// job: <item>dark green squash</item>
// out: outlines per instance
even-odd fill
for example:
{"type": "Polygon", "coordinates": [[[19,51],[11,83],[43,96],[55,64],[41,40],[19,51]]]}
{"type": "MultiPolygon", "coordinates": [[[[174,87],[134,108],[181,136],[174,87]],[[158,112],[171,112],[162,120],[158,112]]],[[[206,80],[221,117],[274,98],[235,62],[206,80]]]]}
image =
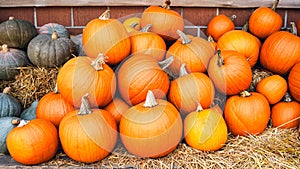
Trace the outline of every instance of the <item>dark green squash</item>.
{"type": "Polygon", "coordinates": [[[5,21],[0,24],[0,44],[6,44],[10,47],[17,48],[26,49],[27,46],[31,39],[37,35],[37,32],[34,25],[30,22],[25,20],[22,20],[14,19],[14,17],[10,17],[9,20],[5,21]]]}
{"type": "Polygon", "coordinates": [[[20,116],[22,118],[20,119],[29,120],[36,119],[36,109],[38,104],[38,100],[34,100],[36,101],[32,102],[31,106],[26,109],[22,112],[20,116]]]}
{"type": "Polygon", "coordinates": [[[39,28],[38,32],[41,34],[47,34],[52,35],[53,31],[56,31],[58,33],[58,37],[65,37],[70,38],[70,36],[69,31],[65,28],[66,27],[57,23],[48,23],[44,25],[39,28]]]}
{"type": "Polygon", "coordinates": [[[78,56],[86,56],[82,42],[82,34],[77,34],[79,35],[71,36],[71,38],[72,42],[76,45],[75,50],[76,50],[76,54],[78,54],[78,56]]]}
{"type": "Polygon", "coordinates": [[[1,129],[0,130],[0,153],[7,154],[8,154],[8,151],[6,143],[6,139],[9,132],[19,124],[21,119],[17,117],[4,117],[0,118],[1,129]]]}
{"type": "Polygon", "coordinates": [[[22,50],[10,48],[10,50],[6,44],[4,44],[3,43],[2,48],[0,51],[0,79],[3,80],[10,80],[14,79],[16,75],[20,73],[20,71],[16,68],[20,67],[25,66],[29,63],[26,52],[22,51],[22,50]]]}
{"type": "Polygon", "coordinates": [[[9,94],[11,89],[10,87],[6,87],[3,91],[3,93],[0,93],[0,118],[3,117],[19,117],[22,110],[22,108],[20,102],[14,97],[10,95],[9,94]]]}
{"type": "Polygon", "coordinates": [[[45,34],[40,34],[31,40],[28,46],[27,52],[29,60],[35,65],[37,66],[48,67],[58,67],[62,65],[68,60],[72,57],[72,53],[73,53],[75,46],[71,40],[71,39],[64,37],[58,37],[58,35],[55,31],[51,34],[53,35],[45,34]]]}

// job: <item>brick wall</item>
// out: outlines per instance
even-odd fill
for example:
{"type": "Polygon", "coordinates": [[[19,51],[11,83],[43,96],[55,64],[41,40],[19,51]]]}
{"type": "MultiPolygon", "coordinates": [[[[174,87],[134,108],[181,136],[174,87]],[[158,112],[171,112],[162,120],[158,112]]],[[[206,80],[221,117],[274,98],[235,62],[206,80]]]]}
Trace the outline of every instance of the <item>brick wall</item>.
{"type": "MultiPolygon", "coordinates": [[[[50,22],[55,22],[66,26],[72,35],[80,34],[87,23],[91,20],[99,16],[108,7],[100,6],[86,6],[66,7],[58,6],[56,7],[0,7],[0,22],[7,20],[9,16],[14,16],[15,18],[27,20],[33,23],[38,28],[43,25],[50,22]]],[[[194,35],[201,36],[201,32],[204,32],[208,23],[210,19],[216,15],[220,14],[224,14],[228,16],[235,14],[237,17],[235,21],[236,26],[238,30],[248,19],[251,13],[255,8],[248,9],[244,8],[234,8],[200,7],[172,7],[173,10],[175,10],[181,14],[185,20],[185,31],[189,33],[194,35]]],[[[111,11],[111,18],[119,18],[121,21],[130,16],[140,15],[146,7],[140,6],[130,6],[122,7],[114,6],[110,7],[111,11]]],[[[296,21],[300,16],[300,9],[288,9],[280,8],[276,10],[280,14],[284,20],[284,24],[282,30],[289,26],[289,21],[296,21]]]]}

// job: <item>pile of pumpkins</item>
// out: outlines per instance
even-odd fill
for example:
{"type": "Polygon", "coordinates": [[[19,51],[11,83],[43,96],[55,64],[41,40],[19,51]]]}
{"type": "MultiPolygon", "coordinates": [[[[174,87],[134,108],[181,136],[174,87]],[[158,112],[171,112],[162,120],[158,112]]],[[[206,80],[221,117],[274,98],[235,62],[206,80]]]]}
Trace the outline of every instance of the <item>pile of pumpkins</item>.
{"type": "Polygon", "coordinates": [[[1,102],[1,152],[10,154],[14,160],[27,165],[35,165],[49,160],[55,156],[59,147],[72,159],[80,162],[91,163],[101,160],[112,152],[119,137],[122,143],[129,152],[140,157],[158,158],[166,155],[173,151],[183,139],[189,146],[204,151],[217,151],[225,145],[229,134],[244,136],[250,134],[257,135],[263,132],[269,124],[281,128],[294,128],[299,126],[300,106],[300,38],[295,34],[280,29],[283,21],[276,11],[266,7],[257,8],[251,15],[248,25],[249,30],[236,30],[233,20],[224,15],[215,16],[207,26],[207,34],[210,40],[185,34],[183,17],[169,7],[171,2],[167,0],[162,6],[149,6],[140,17],[127,18],[123,23],[116,19],[109,18],[109,10],[105,11],[100,17],[92,20],[85,27],[82,34],[72,41],[66,29],[61,25],[51,23],[41,27],[37,33],[33,25],[26,21],[10,20],[0,24],[0,45],[2,43],[0,73],[1,79],[9,79],[16,74],[16,70],[10,69],[2,62],[15,62],[12,68],[30,64],[47,67],[61,67],[58,74],[56,90],[45,95],[22,112],[21,107],[17,100],[10,96],[8,87],[0,96],[1,102]],[[259,66],[272,73],[258,82],[254,92],[247,90],[253,80],[253,69],[259,66]],[[220,93],[227,98],[223,108],[214,103],[216,93],[220,93]],[[71,57],[83,52],[85,56],[71,57]]]}

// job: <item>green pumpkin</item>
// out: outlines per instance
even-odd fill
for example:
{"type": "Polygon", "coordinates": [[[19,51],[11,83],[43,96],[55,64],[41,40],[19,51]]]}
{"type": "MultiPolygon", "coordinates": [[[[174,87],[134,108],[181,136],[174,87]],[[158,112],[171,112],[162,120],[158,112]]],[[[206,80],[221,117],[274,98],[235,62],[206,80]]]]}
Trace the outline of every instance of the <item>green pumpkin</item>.
{"type": "Polygon", "coordinates": [[[74,50],[75,46],[71,40],[71,39],[64,37],[58,37],[58,34],[54,31],[52,35],[46,34],[40,34],[31,40],[29,44],[28,45],[27,52],[29,60],[35,65],[37,66],[48,67],[58,67],[62,65],[68,60],[72,57],[72,54],[74,50]]]}
{"type": "Polygon", "coordinates": [[[7,44],[9,48],[10,47],[17,48],[26,49],[27,46],[31,39],[37,35],[37,32],[34,25],[30,22],[25,20],[22,20],[14,19],[14,17],[10,17],[9,20],[5,21],[0,24],[0,44],[7,44]]]}
{"type": "Polygon", "coordinates": [[[37,100],[33,102],[32,102],[31,106],[26,109],[22,112],[20,116],[22,118],[20,119],[29,120],[36,119],[36,109],[38,104],[38,100],[37,100]]]}
{"type": "Polygon", "coordinates": [[[4,93],[0,93],[0,118],[3,117],[19,117],[22,110],[22,108],[20,102],[14,97],[10,95],[9,96],[10,91],[10,87],[6,87],[3,92],[4,93]]]}
{"type": "Polygon", "coordinates": [[[47,34],[52,35],[53,31],[56,31],[58,33],[58,37],[65,37],[70,38],[70,36],[69,31],[65,28],[66,27],[57,23],[48,23],[44,25],[39,28],[39,30],[38,30],[40,34],[47,34]]]}
{"type": "Polygon", "coordinates": [[[7,154],[8,154],[8,151],[6,143],[6,139],[9,132],[19,124],[21,119],[17,117],[4,117],[0,118],[1,129],[0,132],[0,153],[7,154]]]}

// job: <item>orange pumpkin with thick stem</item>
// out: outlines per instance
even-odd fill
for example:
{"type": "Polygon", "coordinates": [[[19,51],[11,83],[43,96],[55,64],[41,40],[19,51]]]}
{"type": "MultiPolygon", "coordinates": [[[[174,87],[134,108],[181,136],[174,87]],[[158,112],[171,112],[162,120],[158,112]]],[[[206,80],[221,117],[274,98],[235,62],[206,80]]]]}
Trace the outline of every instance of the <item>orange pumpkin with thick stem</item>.
{"type": "Polygon", "coordinates": [[[280,101],[283,97],[287,91],[288,87],[288,85],[285,79],[279,75],[272,75],[263,79],[257,84],[256,91],[262,94],[266,97],[270,104],[274,104],[280,101]]]}
{"type": "Polygon", "coordinates": [[[79,108],[81,104],[81,99],[84,94],[88,93],[90,97],[89,98],[90,103],[92,107],[101,107],[105,106],[112,100],[116,90],[116,78],[113,70],[109,66],[105,64],[106,58],[103,54],[99,54],[99,56],[94,60],[88,57],[79,57],[73,58],[66,63],[64,65],[59,71],[57,78],[57,85],[62,97],[77,108],[79,108]]]}
{"type": "Polygon", "coordinates": [[[289,93],[286,93],[286,94],[282,102],[279,102],[272,107],[271,112],[272,127],[285,128],[295,128],[299,126],[300,122],[300,104],[296,101],[292,100],[292,99],[289,93]]]}
{"type": "Polygon", "coordinates": [[[88,97],[88,93],[82,97],[82,102],[80,110],[76,110],[65,115],[60,124],[59,129],[59,135],[61,142],[62,147],[64,151],[68,156],[74,160],[81,162],[90,163],[98,161],[106,157],[112,151],[116,144],[118,135],[116,123],[112,115],[111,115],[106,111],[98,108],[92,109],[89,104],[88,97]]]}
{"type": "Polygon", "coordinates": [[[294,99],[298,101],[299,103],[300,101],[300,75],[299,77],[300,73],[300,63],[298,63],[294,65],[289,74],[288,79],[288,84],[290,92],[294,99]]]}
{"type": "Polygon", "coordinates": [[[258,135],[263,132],[266,128],[269,121],[271,112],[270,111],[270,107],[268,101],[262,94],[255,92],[251,92],[243,91],[238,95],[234,95],[228,98],[225,104],[224,111],[224,116],[229,130],[234,136],[239,135],[244,136],[250,134],[254,135],[258,135]]]}
{"type": "Polygon", "coordinates": [[[280,30],[283,24],[283,20],[282,18],[276,11],[277,6],[279,2],[279,0],[275,0],[274,4],[273,4],[272,8],[270,8],[263,6],[256,9],[251,15],[249,19],[249,31],[254,35],[262,39],[264,39],[266,38],[273,33],[280,30]]]}
{"type": "Polygon", "coordinates": [[[235,51],[231,51],[227,50],[223,51],[218,50],[218,53],[211,58],[208,68],[208,74],[217,89],[222,93],[228,95],[234,95],[239,93],[244,90],[245,90],[250,86],[252,79],[252,71],[250,65],[247,61],[243,55],[235,51]]]}
{"type": "Polygon", "coordinates": [[[123,144],[128,151],[138,156],[156,158],[164,156],[168,154],[174,150],[177,146],[181,140],[182,136],[182,132],[183,128],[182,121],[180,114],[176,108],[169,102],[165,100],[161,99],[155,99],[154,95],[152,91],[148,91],[146,101],[132,107],[125,113],[121,119],[119,127],[120,131],[120,137],[123,144]]]}
{"type": "Polygon", "coordinates": [[[108,105],[104,107],[104,110],[108,111],[114,118],[116,121],[118,125],[120,121],[123,113],[124,113],[130,108],[128,104],[122,99],[119,96],[114,98],[113,99],[108,105]]]}
{"type": "Polygon", "coordinates": [[[217,45],[220,50],[233,50],[238,52],[244,55],[248,62],[251,66],[252,67],[257,63],[259,56],[260,49],[261,45],[261,43],[259,39],[253,35],[243,30],[234,30],[227,32],[221,36],[217,42],[217,45]]]}
{"type": "Polygon", "coordinates": [[[74,111],[74,106],[65,100],[59,92],[57,86],[56,87],[54,92],[52,92],[48,93],[41,98],[38,103],[36,110],[36,118],[43,119],[47,120],[51,122],[57,127],[59,126],[60,122],[64,116],[66,114],[69,112],[74,111]]]}
{"type": "MultiPolygon", "coordinates": [[[[300,37],[297,36],[295,31],[292,33],[285,31],[279,31],[270,35],[264,42],[261,48],[260,57],[260,64],[265,68],[274,73],[278,74],[283,75],[287,74],[290,70],[296,63],[300,61],[300,37]]],[[[295,23],[293,22],[291,24],[292,26],[292,30],[295,30],[295,23]]]]}
{"type": "Polygon", "coordinates": [[[224,146],[226,142],[228,135],[227,126],[225,121],[221,113],[217,109],[213,108],[203,109],[201,105],[198,102],[198,106],[196,110],[190,113],[185,117],[184,122],[184,134],[185,140],[188,145],[199,150],[204,151],[214,151],[218,150],[224,146]]]}
{"type": "Polygon", "coordinates": [[[8,150],[12,158],[16,161],[23,164],[28,165],[34,165],[42,163],[48,161],[54,157],[58,149],[59,143],[59,139],[57,130],[55,126],[50,122],[46,120],[42,119],[34,119],[30,121],[21,120],[18,126],[11,130],[8,134],[6,141],[8,150]]]}
{"type": "Polygon", "coordinates": [[[205,73],[207,69],[207,66],[211,57],[213,56],[215,52],[215,48],[212,47],[211,43],[206,40],[202,38],[196,37],[190,35],[186,35],[186,34],[179,30],[177,32],[180,37],[168,50],[166,54],[166,58],[170,57],[174,57],[174,60],[168,69],[175,75],[178,76],[179,74],[180,68],[182,64],[185,64],[188,72],[200,72],[205,73]]]}
{"type": "Polygon", "coordinates": [[[145,27],[148,24],[152,24],[152,29],[151,27],[150,31],[160,35],[161,36],[166,40],[173,40],[178,38],[178,33],[177,35],[176,31],[179,30],[183,31],[184,27],[184,21],[182,16],[177,12],[171,9],[170,8],[171,1],[170,0],[166,0],[164,4],[161,6],[151,6],[144,10],[143,14],[142,15],[140,23],[141,23],[141,27],[145,27]]]}
{"type": "Polygon", "coordinates": [[[124,25],[120,21],[116,19],[112,19],[108,17],[109,10],[106,10],[100,17],[92,20],[86,25],[83,31],[82,36],[82,41],[86,55],[93,59],[97,57],[99,53],[103,53],[104,55],[108,56],[108,64],[115,65],[121,62],[125,58],[129,55],[130,51],[130,41],[129,36],[124,25]]]}
{"type": "Polygon", "coordinates": [[[207,36],[211,35],[214,40],[217,41],[223,34],[227,32],[235,29],[235,25],[233,21],[236,17],[236,15],[233,15],[229,17],[223,14],[219,14],[219,15],[213,17],[209,22],[207,26],[206,33],[207,36]]]}
{"type": "Polygon", "coordinates": [[[176,79],[172,81],[170,87],[168,95],[168,100],[175,105],[178,110],[183,114],[187,114],[196,110],[198,101],[201,104],[203,108],[209,108],[213,101],[215,93],[214,86],[212,82],[206,74],[198,72],[190,73],[188,74],[185,68],[185,65],[183,64],[180,71],[180,76],[176,79]]]}
{"type": "Polygon", "coordinates": [[[130,37],[131,45],[131,52],[132,54],[141,52],[147,54],[151,55],[153,57],[158,61],[162,61],[164,59],[166,50],[166,45],[164,40],[158,35],[152,32],[148,32],[148,30],[153,26],[150,24],[148,24],[139,31],[133,31],[129,33],[130,37]]]}

